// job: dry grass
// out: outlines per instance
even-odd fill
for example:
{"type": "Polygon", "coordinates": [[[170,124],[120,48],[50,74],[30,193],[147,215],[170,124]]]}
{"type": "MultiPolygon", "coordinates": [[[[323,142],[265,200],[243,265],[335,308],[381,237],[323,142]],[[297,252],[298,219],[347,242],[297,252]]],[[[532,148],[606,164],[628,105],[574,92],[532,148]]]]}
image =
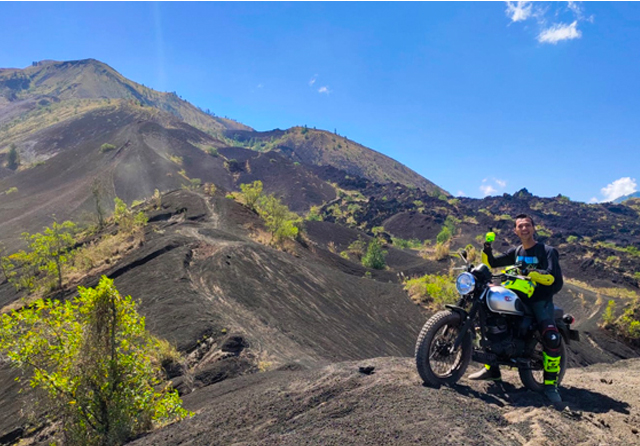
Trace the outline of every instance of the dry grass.
{"type": "Polygon", "coordinates": [[[565,282],[570,284],[593,292],[597,294],[601,294],[606,296],[627,299],[633,299],[639,297],[637,293],[633,291],[622,288],[616,288],[596,287],[592,286],[585,282],[570,278],[564,278],[565,282]]]}
{"type": "Polygon", "coordinates": [[[127,254],[141,245],[144,241],[144,231],[140,230],[132,233],[124,233],[120,232],[114,235],[107,235],[95,242],[89,244],[78,250],[73,260],[73,270],[66,275],[70,283],[76,283],[88,274],[97,274],[109,268],[127,254]]]}

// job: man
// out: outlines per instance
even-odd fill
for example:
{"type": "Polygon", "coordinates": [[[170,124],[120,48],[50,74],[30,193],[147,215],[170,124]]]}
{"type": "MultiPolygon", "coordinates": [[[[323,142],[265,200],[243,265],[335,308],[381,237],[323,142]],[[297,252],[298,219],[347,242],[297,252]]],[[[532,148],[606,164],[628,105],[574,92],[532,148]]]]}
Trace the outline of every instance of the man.
{"type": "MultiPolygon", "coordinates": [[[[563,280],[558,258],[558,251],[554,248],[534,240],[535,228],[533,218],[526,214],[516,215],[514,231],[521,241],[521,245],[510,249],[504,254],[494,257],[490,243],[485,243],[483,251],[483,263],[493,268],[514,265],[529,271],[529,278],[537,284],[535,291],[526,303],[532,309],[541,334],[543,346],[544,380],[545,387],[544,394],[553,403],[558,403],[562,401],[557,389],[557,378],[560,366],[560,353],[561,337],[554,322],[554,308],[552,297],[562,288],[563,280]]],[[[469,376],[473,380],[486,380],[501,381],[501,376],[499,366],[486,365],[483,369],[469,376]]]]}

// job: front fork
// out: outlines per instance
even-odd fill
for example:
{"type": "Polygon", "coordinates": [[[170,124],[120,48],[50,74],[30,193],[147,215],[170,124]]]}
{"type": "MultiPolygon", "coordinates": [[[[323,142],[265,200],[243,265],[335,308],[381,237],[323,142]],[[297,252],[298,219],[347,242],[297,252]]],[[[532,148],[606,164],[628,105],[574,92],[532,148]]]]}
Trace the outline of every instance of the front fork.
{"type": "MultiPolygon", "coordinates": [[[[459,314],[464,322],[454,343],[451,349],[451,353],[455,352],[460,347],[467,332],[470,331],[475,335],[475,331],[473,328],[473,322],[478,311],[486,290],[482,294],[479,299],[474,299],[472,306],[468,313],[462,308],[458,306],[448,305],[444,305],[448,309],[459,314]]],[[[484,339],[484,320],[482,320],[480,325],[482,338],[484,339]]],[[[481,311],[481,318],[483,315],[481,311]]]]}

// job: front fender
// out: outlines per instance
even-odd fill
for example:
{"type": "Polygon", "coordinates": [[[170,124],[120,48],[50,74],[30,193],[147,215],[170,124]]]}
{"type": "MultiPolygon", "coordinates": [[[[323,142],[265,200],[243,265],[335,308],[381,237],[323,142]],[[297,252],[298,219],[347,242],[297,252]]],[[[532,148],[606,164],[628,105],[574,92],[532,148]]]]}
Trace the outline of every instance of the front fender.
{"type": "Polygon", "coordinates": [[[445,307],[446,308],[451,311],[455,313],[460,314],[462,322],[466,321],[469,316],[469,314],[464,308],[457,306],[449,304],[446,304],[445,307]]]}

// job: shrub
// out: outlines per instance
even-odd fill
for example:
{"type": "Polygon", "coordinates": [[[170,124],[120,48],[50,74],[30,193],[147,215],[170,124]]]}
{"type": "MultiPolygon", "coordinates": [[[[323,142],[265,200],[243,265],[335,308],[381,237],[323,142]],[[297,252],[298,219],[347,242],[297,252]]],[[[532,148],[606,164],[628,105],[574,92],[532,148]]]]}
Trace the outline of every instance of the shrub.
{"type": "Polygon", "coordinates": [[[159,190],[157,189],[155,189],[152,198],[155,210],[156,209],[160,209],[161,207],[161,194],[159,190]]]}
{"type": "Polygon", "coordinates": [[[130,296],[122,297],[113,285],[113,281],[103,276],[96,289],[79,287],[79,296],[64,302],[56,300],[38,300],[32,306],[1,316],[0,321],[0,347],[12,365],[30,372],[29,385],[42,390],[55,414],[61,418],[65,445],[120,445],[137,435],[150,429],[154,423],[182,419],[190,414],[181,407],[181,401],[176,391],[160,385],[160,368],[157,359],[160,345],[146,333],[144,318],[139,315],[130,296]]]}
{"type": "Polygon", "coordinates": [[[249,209],[253,210],[257,210],[257,204],[260,199],[263,195],[263,183],[258,180],[250,184],[241,184],[240,187],[242,192],[242,196],[245,204],[249,209]]]}
{"type": "Polygon", "coordinates": [[[175,163],[175,164],[182,165],[183,163],[183,157],[182,157],[175,155],[170,155],[169,157],[171,161],[175,163]]]}
{"type": "Polygon", "coordinates": [[[258,212],[264,221],[272,236],[275,243],[278,244],[282,242],[286,239],[293,239],[298,235],[299,231],[298,226],[300,219],[297,215],[289,211],[288,207],[273,195],[261,196],[257,205],[258,212]]]}
{"type": "Polygon", "coordinates": [[[146,226],[148,219],[143,211],[141,211],[134,215],[132,211],[120,198],[116,197],[114,200],[115,206],[113,216],[114,223],[118,225],[119,229],[126,233],[132,233],[140,231],[146,226]]]}
{"type": "Polygon", "coordinates": [[[437,234],[436,240],[438,244],[443,244],[450,240],[450,239],[452,235],[451,231],[448,226],[444,226],[438,235],[437,234]]]}
{"type": "Polygon", "coordinates": [[[640,249],[639,249],[632,245],[630,245],[625,248],[625,250],[626,252],[633,256],[640,256],[640,249]]]}
{"type": "Polygon", "coordinates": [[[359,238],[353,242],[347,247],[347,252],[353,254],[360,262],[367,252],[367,244],[365,240],[359,238]]]}
{"type": "Polygon", "coordinates": [[[445,304],[455,304],[460,297],[455,288],[455,281],[453,277],[448,275],[430,275],[428,274],[420,278],[408,279],[405,282],[404,288],[408,293],[411,299],[417,302],[428,303],[433,306],[442,306],[445,304]]]}
{"type": "Polygon", "coordinates": [[[217,190],[217,188],[215,184],[211,183],[205,183],[204,188],[204,192],[209,196],[214,196],[217,190]]]}
{"type": "Polygon", "coordinates": [[[17,148],[15,144],[11,144],[10,149],[7,155],[7,160],[6,167],[11,170],[17,170],[20,164],[20,157],[17,148]]]}
{"type": "Polygon", "coordinates": [[[190,189],[196,189],[200,187],[201,183],[202,183],[200,178],[194,178],[190,179],[190,189]]]}
{"type": "Polygon", "coordinates": [[[373,238],[369,243],[366,254],[362,259],[362,263],[364,267],[375,269],[383,269],[386,267],[386,263],[385,258],[386,252],[382,250],[382,247],[380,242],[377,238],[373,238]]]}
{"type": "Polygon", "coordinates": [[[373,227],[371,231],[376,237],[380,236],[384,231],[384,227],[382,226],[375,226],[377,227],[373,227]]]}
{"type": "Polygon", "coordinates": [[[450,254],[450,246],[449,242],[446,242],[442,243],[437,243],[435,249],[433,256],[433,259],[437,261],[445,260],[445,259],[449,258],[450,254]]]}
{"type": "Polygon", "coordinates": [[[611,255],[606,258],[606,263],[607,263],[613,266],[620,266],[620,259],[619,257],[615,255],[611,255]]]}
{"type": "Polygon", "coordinates": [[[318,206],[311,206],[311,207],[306,217],[306,220],[311,221],[323,221],[322,216],[320,213],[320,207],[318,206]]]}
{"type": "Polygon", "coordinates": [[[219,156],[219,152],[217,148],[213,147],[209,147],[206,149],[206,153],[210,155],[210,156],[217,157],[219,156]]]}
{"type": "Polygon", "coordinates": [[[615,312],[616,304],[614,300],[609,300],[606,308],[603,314],[602,319],[602,323],[605,328],[609,327],[613,325],[615,321],[615,312]]]}
{"type": "Polygon", "coordinates": [[[640,339],[640,306],[638,300],[635,300],[635,302],[627,308],[624,312],[615,322],[615,329],[618,334],[630,341],[636,341],[640,339]]]}
{"type": "Polygon", "coordinates": [[[540,236],[543,237],[548,238],[552,236],[552,233],[548,230],[544,228],[540,227],[536,229],[536,233],[540,236]]]}
{"type": "Polygon", "coordinates": [[[460,219],[457,218],[451,215],[448,215],[445,220],[444,226],[448,228],[453,236],[453,234],[455,234],[457,226],[458,225],[460,224],[460,219]]]}
{"type": "Polygon", "coordinates": [[[417,239],[413,239],[407,240],[399,238],[392,237],[392,241],[393,245],[401,249],[420,249],[423,247],[423,243],[417,239]]]}
{"type": "Polygon", "coordinates": [[[577,236],[569,235],[566,240],[567,242],[572,244],[578,241],[578,237],[577,236]]]}
{"type": "Polygon", "coordinates": [[[112,144],[106,143],[105,143],[100,146],[100,153],[103,153],[117,149],[116,148],[116,146],[112,144]]]}
{"type": "Polygon", "coordinates": [[[5,194],[8,195],[13,193],[18,192],[18,188],[14,186],[15,187],[11,187],[5,191],[5,194]]]}

